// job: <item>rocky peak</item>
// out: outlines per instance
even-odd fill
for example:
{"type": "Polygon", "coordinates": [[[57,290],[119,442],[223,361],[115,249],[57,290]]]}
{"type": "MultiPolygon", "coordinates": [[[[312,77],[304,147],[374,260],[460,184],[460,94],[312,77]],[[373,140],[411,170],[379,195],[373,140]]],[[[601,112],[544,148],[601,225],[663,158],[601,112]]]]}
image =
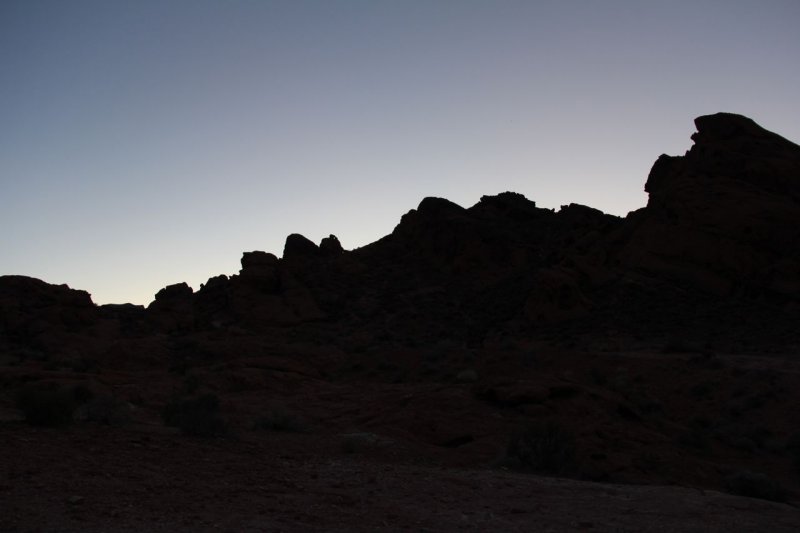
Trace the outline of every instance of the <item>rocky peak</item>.
{"type": "Polygon", "coordinates": [[[320,244],[319,249],[324,255],[329,256],[341,255],[344,251],[342,246],[339,240],[336,236],[331,234],[329,237],[323,238],[320,244]]]}
{"type": "Polygon", "coordinates": [[[155,300],[159,302],[163,301],[178,300],[190,297],[193,293],[193,289],[184,282],[173,284],[165,287],[158,291],[155,296],[155,300]]]}
{"type": "Polygon", "coordinates": [[[697,117],[694,121],[697,131],[692,137],[696,144],[710,143],[745,137],[764,138],[780,138],[779,136],[763,128],[750,118],[738,114],[719,112],[719,113],[697,117]]]}
{"type": "Polygon", "coordinates": [[[432,232],[439,232],[444,228],[449,228],[463,219],[468,214],[468,210],[444,198],[432,197],[427,197],[422,200],[417,209],[413,209],[402,216],[400,222],[395,228],[392,235],[399,236],[414,241],[432,232]]]}
{"type": "Polygon", "coordinates": [[[531,208],[536,207],[536,203],[528,199],[522,194],[514,192],[506,191],[493,196],[489,195],[482,196],[478,205],[491,206],[502,210],[506,210],[515,207],[520,208],[531,208]]]}
{"type": "Polygon", "coordinates": [[[435,216],[451,214],[457,214],[463,212],[464,208],[455,203],[443,198],[433,197],[427,197],[422,200],[417,209],[418,212],[427,216],[435,216]]]}
{"type": "Polygon", "coordinates": [[[492,196],[482,196],[479,202],[469,210],[489,217],[500,215],[517,220],[523,220],[540,216],[545,210],[536,208],[536,203],[528,199],[522,194],[511,192],[505,192],[492,196]]]}
{"type": "Polygon", "coordinates": [[[692,135],[694,146],[683,156],[661,155],[652,167],[645,186],[645,192],[660,195],[667,187],[676,201],[683,201],[682,196],[698,183],[705,189],[720,187],[739,187],[744,183],[749,190],[754,187],[768,193],[788,195],[800,200],[800,147],[782,137],[763,128],[747,117],[730,113],[719,113],[695,118],[697,132],[692,135]]]}
{"type": "Polygon", "coordinates": [[[286,239],[283,254],[283,258],[286,259],[305,258],[317,256],[319,253],[319,249],[316,244],[307,238],[300,234],[291,234],[286,239]]]}
{"type": "Polygon", "coordinates": [[[266,270],[272,270],[278,263],[278,258],[273,254],[261,251],[244,252],[241,261],[242,269],[240,273],[243,274],[256,272],[260,272],[266,270]]]}
{"type": "Polygon", "coordinates": [[[44,307],[50,305],[54,305],[93,308],[94,304],[88,292],[81,290],[72,289],[65,284],[59,285],[52,285],[38,279],[19,275],[0,276],[0,300],[13,300],[22,302],[31,307],[44,307]]]}
{"type": "Polygon", "coordinates": [[[625,247],[627,256],[634,259],[629,265],[721,295],[730,295],[733,291],[758,293],[766,287],[770,293],[794,294],[798,291],[792,279],[800,263],[798,255],[793,252],[800,237],[800,147],[778,135],[764,129],[749,118],[729,113],[718,113],[696,118],[697,132],[691,137],[696,144],[683,156],[661,155],[650,170],[645,189],[650,195],[647,208],[641,211],[626,227],[633,232],[625,247]]]}

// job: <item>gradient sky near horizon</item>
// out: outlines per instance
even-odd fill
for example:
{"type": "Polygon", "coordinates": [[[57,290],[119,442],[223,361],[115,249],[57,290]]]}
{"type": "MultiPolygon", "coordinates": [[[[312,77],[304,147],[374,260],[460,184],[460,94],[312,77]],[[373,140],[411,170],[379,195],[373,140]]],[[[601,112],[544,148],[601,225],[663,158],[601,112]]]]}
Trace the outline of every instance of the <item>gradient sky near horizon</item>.
{"type": "Polygon", "coordinates": [[[468,208],[485,195],[513,190],[550,209],[575,201],[620,216],[647,204],[643,186],[652,163],[662,153],[681,154],[690,147],[694,116],[722,111],[741,113],[796,143],[800,137],[800,2],[793,0],[643,2],[639,1],[383,0],[226,0],[3,0],[0,13],[0,274],[23,274],[89,291],[96,303],[149,303],[159,288],[185,280],[196,289],[212,275],[237,273],[242,251],[263,250],[280,255],[286,235],[299,232],[317,242],[333,232],[348,250],[368,244],[388,233],[425,196],[442,196],[468,208]]]}

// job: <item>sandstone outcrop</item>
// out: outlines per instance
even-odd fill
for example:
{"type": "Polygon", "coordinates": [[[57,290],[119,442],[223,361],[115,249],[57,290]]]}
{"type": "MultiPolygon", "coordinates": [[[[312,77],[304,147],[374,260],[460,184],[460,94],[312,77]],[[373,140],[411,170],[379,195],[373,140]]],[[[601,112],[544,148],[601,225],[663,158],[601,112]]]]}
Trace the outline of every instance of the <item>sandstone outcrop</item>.
{"type": "Polygon", "coordinates": [[[624,266],[669,279],[718,296],[779,296],[796,299],[800,294],[800,253],[796,244],[800,237],[800,147],[762,128],[748,118],[727,112],[696,118],[697,132],[692,137],[696,144],[683,156],[661,156],[653,166],[644,189],[650,194],[647,207],[631,215],[627,221],[629,236],[619,257],[624,266]]]}

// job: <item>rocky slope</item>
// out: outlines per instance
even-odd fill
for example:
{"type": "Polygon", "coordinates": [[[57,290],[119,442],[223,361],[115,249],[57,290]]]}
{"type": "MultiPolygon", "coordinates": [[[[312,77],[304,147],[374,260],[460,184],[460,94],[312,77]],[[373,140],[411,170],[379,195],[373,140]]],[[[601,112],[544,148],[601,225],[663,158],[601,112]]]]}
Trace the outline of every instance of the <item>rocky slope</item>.
{"type": "MultiPolygon", "coordinates": [[[[622,219],[574,203],[553,212],[511,191],[487,197],[468,209],[439,198],[427,198],[406,214],[389,236],[363,248],[346,252],[334,235],[317,245],[300,235],[289,235],[281,258],[261,250],[243,253],[239,275],[211,277],[196,293],[184,283],[163,288],[147,308],[131,305],[95,306],[88,293],[20,276],[0,276],[0,430],[35,445],[17,448],[1,475],[0,497],[20,512],[4,528],[35,526],[25,509],[30,493],[23,465],[36,472],[37,483],[59,483],[57,469],[37,470],[37,460],[89,432],[125,440],[152,434],[171,443],[205,436],[232,466],[231,483],[242,483],[253,448],[328,461],[384,465],[388,473],[442,468],[441,491],[474,475],[491,484],[511,475],[507,469],[593,481],[697,487],[780,501],[796,501],[800,493],[800,436],[793,418],[800,396],[800,250],[800,147],[738,115],[721,113],[697,118],[694,145],[684,156],[660,156],[647,178],[648,205],[622,219]],[[72,429],[34,435],[21,420],[72,429]],[[279,431],[293,431],[291,440],[277,437],[279,431]]],[[[103,469],[123,472],[126,454],[105,450],[103,469]]],[[[774,503],[785,524],[800,524],[793,508],[774,503]]],[[[86,491],[105,492],[104,484],[85,479],[86,491]]],[[[101,530],[106,519],[77,513],[101,530]]],[[[608,490],[589,483],[574,492],[608,490]]],[[[297,484],[282,489],[289,500],[297,484]]],[[[584,517],[583,525],[605,523],[584,517]]]]}

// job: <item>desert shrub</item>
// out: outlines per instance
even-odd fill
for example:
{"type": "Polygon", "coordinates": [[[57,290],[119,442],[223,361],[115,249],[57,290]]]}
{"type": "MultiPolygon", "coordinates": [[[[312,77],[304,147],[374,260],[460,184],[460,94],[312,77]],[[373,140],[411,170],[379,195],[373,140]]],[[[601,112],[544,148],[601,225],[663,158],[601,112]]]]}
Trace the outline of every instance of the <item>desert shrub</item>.
{"type": "Polygon", "coordinates": [[[706,416],[702,415],[696,415],[689,419],[689,427],[700,430],[708,430],[712,425],[711,419],[706,416]]]}
{"type": "Polygon", "coordinates": [[[76,372],[85,373],[97,368],[97,361],[89,358],[82,357],[76,360],[68,362],[69,367],[76,372]]]}
{"type": "Polygon", "coordinates": [[[798,479],[800,479],[800,432],[796,432],[789,436],[784,446],[785,451],[791,459],[793,472],[798,479]]]}
{"type": "Polygon", "coordinates": [[[778,482],[761,473],[756,473],[748,471],[740,471],[729,475],[725,479],[725,483],[728,491],[734,494],[749,497],[779,502],[785,501],[787,496],[786,491],[778,482]]]}
{"type": "Polygon", "coordinates": [[[183,382],[184,386],[187,393],[191,394],[195,393],[198,389],[200,385],[200,381],[199,377],[195,372],[189,372],[185,374],[183,382]]]}
{"type": "Polygon", "coordinates": [[[180,428],[181,432],[187,435],[206,437],[219,436],[226,433],[226,423],[219,414],[219,398],[213,394],[206,394],[201,396],[192,398],[175,398],[166,405],[162,412],[162,418],[167,425],[180,428]]]}
{"type": "Polygon", "coordinates": [[[36,426],[57,427],[69,425],[73,420],[73,412],[75,408],[75,400],[71,391],[55,388],[46,388],[30,386],[21,390],[17,396],[17,406],[24,413],[26,422],[36,426]]]}
{"type": "Polygon", "coordinates": [[[591,367],[589,371],[590,378],[594,384],[601,387],[606,385],[608,381],[608,378],[604,372],[595,367],[591,367]]]}
{"type": "Polygon", "coordinates": [[[698,346],[684,339],[678,338],[671,338],[666,341],[662,348],[662,353],[666,354],[685,353],[693,353],[699,351],[698,346]]]}
{"type": "Polygon", "coordinates": [[[754,453],[760,450],[772,452],[779,452],[785,450],[786,445],[778,440],[770,429],[763,426],[751,426],[740,423],[729,423],[725,424],[718,424],[714,429],[714,434],[717,439],[730,446],[738,449],[754,453]]]}
{"type": "Polygon", "coordinates": [[[127,424],[131,419],[131,409],[128,403],[118,398],[108,395],[101,395],[91,400],[86,407],[86,414],[87,420],[106,425],[119,426],[127,424]]]}
{"type": "Polygon", "coordinates": [[[458,373],[455,377],[455,382],[463,384],[475,383],[478,379],[477,372],[473,369],[464,369],[458,373]]]}
{"type": "Polygon", "coordinates": [[[95,395],[91,388],[85,384],[79,384],[72,388],[72,392],[73,396],[78,403],[83,404],[88,402],[93,399],[95,395]]]}
{"type": "Polygon", "coordinates": [[[375,448],[379,445],[380,439],[376,434],[367,432],[358,432],[352,433],[342,434],[340,443],[341,449],[344,453],[350,454],[362,452],[375,448]]]}
{"type": "Polygon", "coordinates": [[[677,443],[684,447],[693,449],[698,452],[705,454],[710,453],[712,449],[708,430],[698,427],[690,427],[689,429],[679,434],[677,438],[677,443]]]}
{"type": "Polygon", "coordinates": [[[572,473],[576,468],[576,447],[574,435],[554,422],[549,422],[545,424],[532,424],[512,434],[506,449],[502,464],[511,468],[519,470],[545,474],[560,475],[572,473]]]}
{"type": "Polygon", "coordinates": [[[755,394],[744,399],[744,407],[747,409],[758,409],[762,408],[765,404],[767,400],[766,396],[763,394],[755,394]]]}
{"type": "Polygon", "coordinates": [[[303,419],[297,414],[282,406],[274,406],[268,412],[257,419],[254,424],[254,429],[259,430],[275,431],[298,432],[303,432],[307,430],[307,425],[303,419]]]}
{"type": "Polygon", "coordinates": [[[712,393],[714,387],[712,383],[708,382],[703,382],[696,384],[690,388],[690,392],[693,397],[697,399],[701,399],[708,398],[712,393]]]}

